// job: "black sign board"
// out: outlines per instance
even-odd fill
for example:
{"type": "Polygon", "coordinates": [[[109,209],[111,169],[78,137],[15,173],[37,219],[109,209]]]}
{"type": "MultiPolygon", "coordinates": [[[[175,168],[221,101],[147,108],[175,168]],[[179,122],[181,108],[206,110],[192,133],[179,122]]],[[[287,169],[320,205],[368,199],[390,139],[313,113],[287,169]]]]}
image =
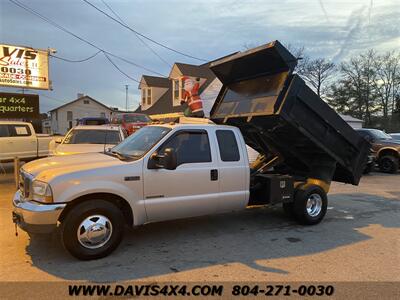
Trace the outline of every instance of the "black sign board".
{"type": "Polygon", "coordinates": [[[32,119],[39,118],[39,95],[28,94],[6,93],[0,93],[0,119],[9,118],[27,118],[32,119]]]}

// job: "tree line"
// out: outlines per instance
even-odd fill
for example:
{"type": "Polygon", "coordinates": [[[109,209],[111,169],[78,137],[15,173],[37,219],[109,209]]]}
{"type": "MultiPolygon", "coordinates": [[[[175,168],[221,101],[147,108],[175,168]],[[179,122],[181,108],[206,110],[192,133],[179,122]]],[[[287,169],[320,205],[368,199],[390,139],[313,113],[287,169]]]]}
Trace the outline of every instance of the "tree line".
{"type": "Polygon", "coordinates": [[[396,51],[392,51],[384,53],[379,53],[374,50],[368,50],[362,53],[355,55],[340,63],[336,64],[324,58],[311,58],[304,54],[304,48],[291,49],[296,57],[300,58],[296,71],[320,97],[324,100],[339,113],[352,116],[364,120],[364,127],[379,128],[389,132],[400,132],[400,52],[396,51]]]}

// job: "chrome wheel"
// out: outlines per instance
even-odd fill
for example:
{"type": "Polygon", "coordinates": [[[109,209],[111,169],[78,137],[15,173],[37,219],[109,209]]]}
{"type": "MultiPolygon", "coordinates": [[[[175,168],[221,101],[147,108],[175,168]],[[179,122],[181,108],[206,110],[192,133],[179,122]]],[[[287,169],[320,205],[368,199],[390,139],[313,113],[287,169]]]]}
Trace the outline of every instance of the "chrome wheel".
{"type": "Polygon", "coordinates": [[[322,209],[322,199],[320,195],[315,193],[313,194],[311,194],[307,200],[306,206],[307,214],[312,217],[315,217],[319,215],[322,209]]]}
{"type": "Polygon", "coordinates": [[[84,247],[90,249],[96,249],[101,247],[105,245],[110,239],[113,231],[112,224],[108,218],[102,215],[93,215],[84,219],[78,227],[77,232],[77,237],[80,244],[84,247]]]}

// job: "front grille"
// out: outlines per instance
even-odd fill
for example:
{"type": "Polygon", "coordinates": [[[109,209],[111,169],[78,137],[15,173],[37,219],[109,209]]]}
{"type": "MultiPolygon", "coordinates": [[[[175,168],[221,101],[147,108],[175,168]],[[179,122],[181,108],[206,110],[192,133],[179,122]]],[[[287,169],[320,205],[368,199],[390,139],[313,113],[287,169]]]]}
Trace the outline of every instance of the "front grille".
{"type": "Polygon", "coordinates": [[[28,174],[25,173],[21,171],[20,173],[19,180],[19,187],[21,192],[25,199],[29,198],[30,194],[31,184],[31,180],[28,174]]]}

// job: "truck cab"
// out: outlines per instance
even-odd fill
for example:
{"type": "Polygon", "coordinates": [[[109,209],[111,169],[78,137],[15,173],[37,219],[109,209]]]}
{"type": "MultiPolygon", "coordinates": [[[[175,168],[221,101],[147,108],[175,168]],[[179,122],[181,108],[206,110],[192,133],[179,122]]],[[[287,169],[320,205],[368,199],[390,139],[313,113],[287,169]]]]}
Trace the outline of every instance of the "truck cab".
{"type": "MultiPolygon", "coordinates": [[[[166,139],[147,155],[143,162],[143,178],[144,186],[143,195],[147,216],[147,222],[151,222],[182,218],[189,216],[197,216],[246,208],[249,196],[249,165],[244,141],[238,129],[230,126],[176,124],[171,126],[171,131],[166,139]]],[[[121,149],[125,147],[115,147],[121,149]]]]}

